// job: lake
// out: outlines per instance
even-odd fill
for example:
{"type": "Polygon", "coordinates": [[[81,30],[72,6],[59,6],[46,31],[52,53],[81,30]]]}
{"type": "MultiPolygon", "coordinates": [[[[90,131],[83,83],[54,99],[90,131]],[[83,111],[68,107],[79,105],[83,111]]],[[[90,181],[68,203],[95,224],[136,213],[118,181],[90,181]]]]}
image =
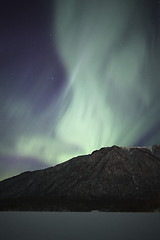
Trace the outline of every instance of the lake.
{"type": "Polygon", "coordinates": [[[75,240],[84,239],[100,240],[125,239],[129,240],[138,239],[143,239],[147,240],[149,239],[156,240],[160,239],[160,213],[112,213],[98,212],[94,212],[87,213],[67,212],[0,212],[0,239],[3,240],[13,239],[22,240],[28,240],[36,239],[40,240],[42,239],[46,240],[50,239],[55,240],[63,239],[68,240],[74,239],[75,240]]]}

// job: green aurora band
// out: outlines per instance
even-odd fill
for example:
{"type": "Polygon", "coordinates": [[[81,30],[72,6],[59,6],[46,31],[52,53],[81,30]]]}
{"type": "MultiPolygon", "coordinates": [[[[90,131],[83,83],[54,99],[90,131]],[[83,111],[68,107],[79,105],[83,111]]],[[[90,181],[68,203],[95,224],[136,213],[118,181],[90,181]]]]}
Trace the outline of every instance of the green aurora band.
{"type": "MultiPolygon", "coordinates": [[[[153,79],[158,77],[158,64],[153,61],[154,69],[154,73],[151,65],[148,69],[148,48],[146,38],[148,32],[146,28],[147,16],[142,11],[141,3],[137,6],[137,1],[124,1],[84,1],[82,6],[78,1],[57,1],[58,6],[57,17],[57,42],[63,60],[68,71],[69,78],[69,82],[64,94],[67,98],[68,91],[72,92],[72,99],[62,118],[60,120],[57,126],[57,135],[65,141],[78,146],[82,152],[78,152],[73,154],[88,153],[103,146],[107,146],[115,144],[123,146],[133,146],[154,124],[160,120],[160,115],[158,118],[159,106],[159,102],[154,106],[150,107],[153,100],[153,92],[158,95],[157,86],[151,87],[153,83],[153,79]],[[128,25],[132,26],[127,38],[121,41],[127,30],[128,25]],[[134,16],[135,9],[138,10],[134,16]],[[146,68],[143,72],[142,68],[146,68]]],[[[148,144],[152,144],[152,139],[148,139],[148,144]]],[[[157,142],[159,136],[157,134],[157,142]]],[[[160,51],[160,48],[155,51],[160,51]]],[[[158,79],[155,79],[156,84],[158,79]]]]}
{"type": "MultiPolygon", "coordinates": [[[[54,107],[50,106],[42,117],[33,117],[29,100],[20,101],[15,104],[8,103],[6,108],[9,114],[19,114],[24,121],[15,129],[19,129],[13,147],[7,147],[1,143],[1,153],[10,155],[30,157],[34,157],[50,165],[54,165],[67,160],[78,155],[91,153],[94,150],[106,146],[116,145],[123,146],[132,146],[139,142],[142,137],[160,121],[160,116],[159,112],[160,108],[159,93],[160,83],[159,79],[160,45],[155,42],[151,48],[148,47],[148,36],[151,36],[154,43],[154,37],[151,31],[150,24],[150,14],[148,6],[145,10],[143,1],[114,0],[110,1],[99,1],[89,0],[85,1],[71,0],[65,1],[61,0],[57,0],[54,15],[55,20],[53,28],[56,39],[57,48],[62,60],[67,73],[67,83],[59,99],[54,107]],[[39,131],[49,119],[49,131],[43,132],[39,131]],[[32,128],[32,122],[37,122],[36,130],[32,128]],[[53,111],[57,111],[57,118],[55,122],[54,117],[53,111]],[[28,124],[29,131],[21,131],[28,124]]],[[[159,143],[159,131],[154,136],[146,140],[147,145],[159,143]]],[[[34,90],[36,94],[36,85],[34,90]]],[[[12,102],[12,98],[8,101],[12,102]]]]}

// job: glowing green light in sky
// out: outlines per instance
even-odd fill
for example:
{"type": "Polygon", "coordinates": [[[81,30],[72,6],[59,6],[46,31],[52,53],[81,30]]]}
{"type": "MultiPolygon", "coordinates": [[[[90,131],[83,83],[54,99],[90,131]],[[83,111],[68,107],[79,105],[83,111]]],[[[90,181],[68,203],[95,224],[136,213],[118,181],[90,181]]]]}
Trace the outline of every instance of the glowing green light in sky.
{"type": "MultiPolygon", "coordinates": [[[[160,110],[160,102],[155,101],[156,97],[159,96],[159,65],[158,67],[160,47],[157,45],[157,57],[150,62],[147,41],[149,30],[148,17],[146,13],[143,13],[143,1],[114,0],[110,1],[103,0],[99,1],[89,0],[84,1],[72,0],[65,1],[57,0],[54,12],[55,16],[54,31],[57,49],[67,73],[67,84],[60,99],[56,105],[59,109],[59,116],[56,123],[52,121],[57,113],[54,102],[48,107],[43,116],[35,117],[30,110],[33,103],[28,100],[17,102],[11,105],[12,99],[7,103],[6,111],[12,116],[21,118],[25,120],[16,125],[16,141],[12,148],[2,145],[0,146],[1,152],[10,154],[10,150],[14,155],[35,157],[51,165],[59,163],[77,155],[89,153],[104,146],[118,145],[123,146],[133,146],[150,129],[160,121],[159,108],[160,110]],[[45,128],[48,123],[48,130],[41,132],[40,130],[45,128]],[[36,123],[36,129],[32,127],[32,122],[36,123]],[[20,131],[25,127],[26,131],[20,131]]],[[[156,134],[154,139],[148,139],[147,143],[151,144],[160,138],[156,134]]],[[[39,85],[36,85],[33,94],[36,94],[39,85]]],[[[42,78],[40,86],[45,85],[42,78]]]]}
{"type": "Polygon", "coordinates": [[[139,138],[141,134],[145,133],[146,129],[152,126],[153,121],[146,122],[143,110],[144,111],[150,103],[152,97],[149,84],[144,77],[142,73],[142,68],[145,63],[145,59],[147,52],[147,48],[143,23],[139,12],[132,20],[129,16],[133,15],[133,10],[136,5],[134,1],[117,1],[93,1],[92,4],[89,0],[81,7],[79,1],[68,1],[70,2],[57,1],[58,6],[57,17],[57,41],[62,58],[68,71],[69,86],[66,91],[72,90],[73,94],[71,103],[60,120],[57,127],[57,135],[64,140],[81,147],[84,153],[88,153],[95,149],[105,146],[116,144],[119,145],[133,145],[139,138]],[[128,22],[130,25],[131,31],[126,40],[124,37],[128,22]]]}

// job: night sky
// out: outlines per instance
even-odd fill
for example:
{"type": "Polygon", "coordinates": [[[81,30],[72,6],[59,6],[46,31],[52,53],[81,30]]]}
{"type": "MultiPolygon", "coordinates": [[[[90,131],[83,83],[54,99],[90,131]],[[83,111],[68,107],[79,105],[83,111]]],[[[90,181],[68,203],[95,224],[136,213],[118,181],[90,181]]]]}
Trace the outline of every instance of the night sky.
{"type": "Polygon", "coordinates": [[[160,143],[160,1],[154,0],[71,0],[44,1],[40,0],[26,1],[7,1],[2,0],[0,4],[0,180],[27,170],[40,169],[60,163],[78,155],[90,153],[94,150],[102,147],[115,145],[124,146],[146,146],[160,143]]]}

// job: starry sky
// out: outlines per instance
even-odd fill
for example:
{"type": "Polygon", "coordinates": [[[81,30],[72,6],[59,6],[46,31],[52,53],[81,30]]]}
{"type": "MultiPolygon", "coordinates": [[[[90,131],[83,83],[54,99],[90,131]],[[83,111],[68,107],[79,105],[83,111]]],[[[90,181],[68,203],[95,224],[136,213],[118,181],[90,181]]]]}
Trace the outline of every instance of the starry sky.
{"type": "Polygon", "coordinates": [[[41,169],[58,164],[78,155],[90,153],[94,150],[102,147],[115,145],[124,146],[146,146],[160,143],[160,1],[154,0],[65,0],[48,0],[20,1],[2,0],[0,4],[0,180],[27,170],[41,169]]]}

